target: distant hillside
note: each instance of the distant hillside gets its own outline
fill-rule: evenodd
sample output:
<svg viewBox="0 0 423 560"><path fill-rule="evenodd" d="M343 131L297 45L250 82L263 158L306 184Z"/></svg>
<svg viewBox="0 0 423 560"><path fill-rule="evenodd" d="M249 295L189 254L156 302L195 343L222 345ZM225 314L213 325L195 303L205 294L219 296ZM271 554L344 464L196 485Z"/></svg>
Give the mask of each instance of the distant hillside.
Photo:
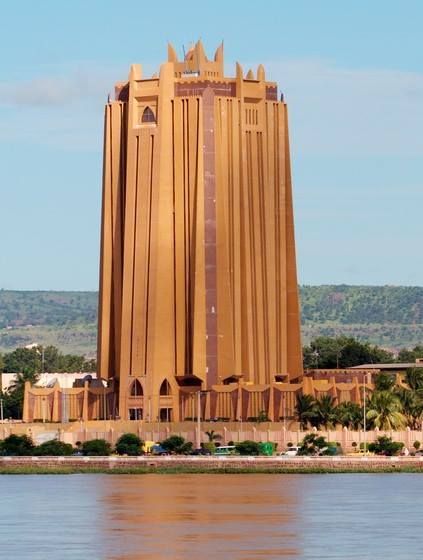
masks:
<svg viewBox="0 0 423 560"><path fill-rule="evenodd" d="M97 308L98 292L66 292L44 291L16 291L0 290L0 328L4 328L9 326L18 327L29 325L43 325L47 326L72 324L77 323L95 323L97 319Z"/></svg>
<svg viewBox="0 0 423 560"><path fill-rule="evenodd" d="M66 292L44 291L16 291L0 290L0 352L5 352L32 343L58 346L64 353L73 353L94 356L96 349L96 341L98 292Z"/></svg>
<svg viewBox="0 0 423 560"><path fill-rule="evenodd" d="M423 342L423 287L365 286L304 286L300 288L301 295L303 344L308 343L313 338L320 335L332 336L346 334L391 349L414 346ZM97 292L12 291L0 290L0 353L31 343L57 345L63 352L84 354L90 356L94 355L96 347Z"/></svg>
<svg viewBox="0 0 423 560"><path fill-rule="evenodd" d="M393 350L397 350L404 347L412 347L423 342L423 287L383 286L372 286L324 285L322 286L304 286L300 287L302 314L302 332L304 345L317 336L327 336L348 335Z"/></svg>
<svg viewBox="0 0 423 560"><path fill-rule="evenodd" d="M320 286L304 286L300 287L303 323L314 322L322 323L334 321L344 325L357 324L386 323L414 325L423 323L423 287L371 286L324 285Z"/></svg>

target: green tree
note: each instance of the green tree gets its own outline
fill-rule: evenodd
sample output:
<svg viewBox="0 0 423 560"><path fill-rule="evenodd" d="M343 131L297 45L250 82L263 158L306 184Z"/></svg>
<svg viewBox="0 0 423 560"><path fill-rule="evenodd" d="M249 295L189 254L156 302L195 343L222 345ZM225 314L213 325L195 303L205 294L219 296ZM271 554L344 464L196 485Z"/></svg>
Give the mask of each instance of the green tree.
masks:
<svg viewBox="0 0 423 560"><path fill-rule="evenodd" d="M10 373L18 373L35 374L41 372L41 355L37 347L32 348L18 348L12 352L3 354L3 358L4 364L3 371Z"/></svg>
<svg viewBox="0 0 423 560"><path fill-rule="evenodd" d="M20 435L12 434L1 442L0 449L1 455L8 456L27 456L32 455L34 448L34 444L31 438L26 435Z"/></svg>
<svg viewBox="0 0 423 560"><path fill-rule="evenodd" d="M111 453L111 446L106 440L102 439L94 439L86 441L82 444L81 449L83 455L88 456L109 456Z"/></svg>
<svg viewBox="0 0 423 560"><path fill-rule="evenodd" d="M421 394L423 393L423 368L410 368L406 370L405 377L405 382L407 383L411 390L418 392Z"/></svg>
<svg viewBox="0 0 423 560"><path fill-rule="evenodd" d="M423 358L423 345L417 345L411 350L406 348L402 349L398 352L397 361L400 363L410 363L415 362L415 360L419 358Z"/></svg>
<svg viewBox="0 0 423 560"><path fill-rule="evenodd" d="M8 389L6 401L6 406L9 410L11 418L22 418L25 384L28 381L33 385L39 380L39 374L33 372L25 371L24 372L16 374L15 379L11 383Z"/></svg>
<svg viewBox="0 0 423 560"><path fill-rule="evenodd" d="M303 350L303 359L305 368L345 368L368 363L385 363L393 361L393 354L377 346L374 346L367 343L363 343L351 337L342 336L336 337L323 336L313 339Z"/></svg>
<svg viewBox="0 0 423 560"><path fill-rule="evenodd" d="M335 403L335 399L329 395L323 395L321 398L316 400L314 406L314 414L311 415L310 423L317 428L321 428L319 427L322 426L326 429L329 427L334 427L337 422L337 416Z"/></svg>
<svg viewBox="0 0 423 560"><path fill-rule="evenodd" d="M209 431L205 431L205 434L208 438L208 442L211 443L217 442L222 440L222 436L214 431L215 430L211 430Z"/></svg>
<svg viewBox="0 0 423 560"><path fill-rule="evenodd" d="M378 455L392 456L398 454L404 446L404 444L400 442L394 442L391 437L383 436L378 437L376 442L370 443L368 447L369 451L374 453Z"/></svg>
<svg viewBox="0 0 423 560"><path fill-rule="evenodd" d="M323 436L319 436L316 434L311 433L306 435L303 439L301 443L298 451L298 455L305 456L313 456L321 454L325 454L328 449L328 444Z"/></svg>
<svg viewBox="0 0 423 560"><path fill-rule="evenodd" d="M403 413L406 419L407 425L412 429L420 429L423 418L423 400L417 391L412 390L401 387L397 387L395 390L395 394L399 399L401 403Z"/></svg>
<svg viewBox="0 0 423 560"><path fill-rule="evenodd" d="M361 407L356 403L350 402L344 402L339 404L336 408L336 413L337 423L343 426L353 430L357 430L361 428L363 424L363 411Z"/></svg>
<svg viewBox="0 0 423 560"><path fill-rule="evenodd" d="M126 433L119 437L117 441L115 446L116 452L120 455L138 456L143 454L143 448L144 442L136 434L130 433Z"/></svg>
<svg viewBox="0 0 423 560"><path fill-rule="evenodd" d="M375 391L388 391L392 390L395 385L396 380L394 375L385 373L380 373L374 377L374 385Z"/></svg>
<svg viewBox="0 0 423 560"><path fill-rule="evenodd" d="M245 440L245 441L240 442L235 445L236 449L236 450L240 455L247 456L255 456L260 455L260 446L257 442L249 440Z"/></svg>
<svg viewBox="0 0 423 560"><path fill-rule="evenodd" d="M23 395L14 393L4 392L0 394L3 401L3 417L17 419L21 418L22 414L22 403Z"/></svg>
<svg viewBox="0 0 423 560"><path fill-rule="evenodd" d="M366 416L369 421L371 421L372 425L382 430L392 430L403 429L406 424L406 416L403 414L401 402L398 396L389 391L375 391L372 395L368 404L368 411Z"/></svg>
<svg viewBox="0 0 423 560"><path fill-rule="evenodd" d="M172 454L189 454L192 450L192 442L186 442L184 438L176 435L173 435L163 441L160 445L168 452Z"/></svg>
<svg viewBox="0 0 423 560"><path fill-rule="evenodd" d="M73 454L74 450L71 444L66 443L59 441L56 439L47 441L35 447L32 453L37 456L69 456Z"/></svg>
<svg viewBox="0 0 423 560"><path fill-rule="evenodd" d="M310 395L296 394L296 401L295 410L297 418L303 430L307 429L309 423L315 418L316 410L316 403L313 397Z"/></svg>

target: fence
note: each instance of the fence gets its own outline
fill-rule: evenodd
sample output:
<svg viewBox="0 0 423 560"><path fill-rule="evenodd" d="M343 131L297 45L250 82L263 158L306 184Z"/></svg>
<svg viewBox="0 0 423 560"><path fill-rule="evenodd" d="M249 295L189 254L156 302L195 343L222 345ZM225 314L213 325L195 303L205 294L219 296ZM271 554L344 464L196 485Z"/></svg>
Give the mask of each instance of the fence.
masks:
<svg viewBox="0 0 423 560"><path fill-rule="evenodd" d="M345 429L337 431L317 431L307 432L301 431L279 430L252 428L235 430L224 427L220 428L215 427L213 431L222 437L221 444L227 444L232 441L236 442L246 440L261 442L273 442L277 444L277 450L285 450L290 442L294 445L299 444L307 433L314 433L324 436L327 441L336 442L340 444L344 452L349 452L359 448L360 444L374 442L379 436L386 435L396 441L402 442L407 448L411 449L416 441L423 443L423 430L383 431L376 430L364 432ZM182 436L186 441L197 442L197 432L195 428L187 430L170 430L170 428L152 429L146 429L141 426L130 430L145 441L161 441L172 435ZM89 439L103 438L113 445L122 434L127 432L111 428L105 431L91 430L82 430L74 432L63 432L60 437L65 441L74 444L78 441L83 442ZM200 437L202 442L208 442L208 437L203 430Z"/></svg>

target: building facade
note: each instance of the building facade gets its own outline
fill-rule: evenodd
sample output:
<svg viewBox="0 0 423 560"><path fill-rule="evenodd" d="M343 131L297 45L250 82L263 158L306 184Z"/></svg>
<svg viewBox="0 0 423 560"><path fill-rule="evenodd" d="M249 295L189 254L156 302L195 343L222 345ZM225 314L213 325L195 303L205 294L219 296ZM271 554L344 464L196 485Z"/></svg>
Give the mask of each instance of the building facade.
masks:
<svg viewBox="0 0 423 560"><path fill-rule="evenodd" d="M223 44L217 50L213 60L208 59L200 41L180 61L170 44L167 59L157 76L143 77L140 65L132 65L128 81L116 84L114 100L108 100L105 110L104 161L98 345L99 376L111 380L116 396L115 416L125 419L180 420L196 416L238 419L257 416L263 411L276 420L279 412L273 397L302 375L302 364L287 113L287 107L274 82L266 81L264 67L245 73L237 63L235 77L224 77Z"/></svg>

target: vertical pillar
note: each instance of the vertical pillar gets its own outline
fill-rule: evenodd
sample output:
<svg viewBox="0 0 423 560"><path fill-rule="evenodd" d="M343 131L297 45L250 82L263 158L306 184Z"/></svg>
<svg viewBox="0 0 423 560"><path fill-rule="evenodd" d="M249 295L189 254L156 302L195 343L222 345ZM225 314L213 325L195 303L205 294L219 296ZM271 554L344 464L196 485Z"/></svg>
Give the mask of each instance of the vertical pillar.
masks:
<svg viewBox="0 0 423 560"><path fill-rule="evenodd" d="M23 422L28 422L30 421L29 410L29 395L31 386L30 382L26 381L25 383L24 394L23 416Z"/></svg>
<svg viewBox="0 0 423 560"><path fill-rule="evenodd" d="M88 407L88 395L89 397L88 381L84 381L83 399L82 418L85 423L89 418L88 417L89 410Z"/></svg>
<svg viewBox="0 0 423 560"><path fill-rule="evenodd" d="M60 387L57 382L54 387L53 394L53 404L52 421L55 422L60 422L61 420L59 413L59 409Z"/></svg>

